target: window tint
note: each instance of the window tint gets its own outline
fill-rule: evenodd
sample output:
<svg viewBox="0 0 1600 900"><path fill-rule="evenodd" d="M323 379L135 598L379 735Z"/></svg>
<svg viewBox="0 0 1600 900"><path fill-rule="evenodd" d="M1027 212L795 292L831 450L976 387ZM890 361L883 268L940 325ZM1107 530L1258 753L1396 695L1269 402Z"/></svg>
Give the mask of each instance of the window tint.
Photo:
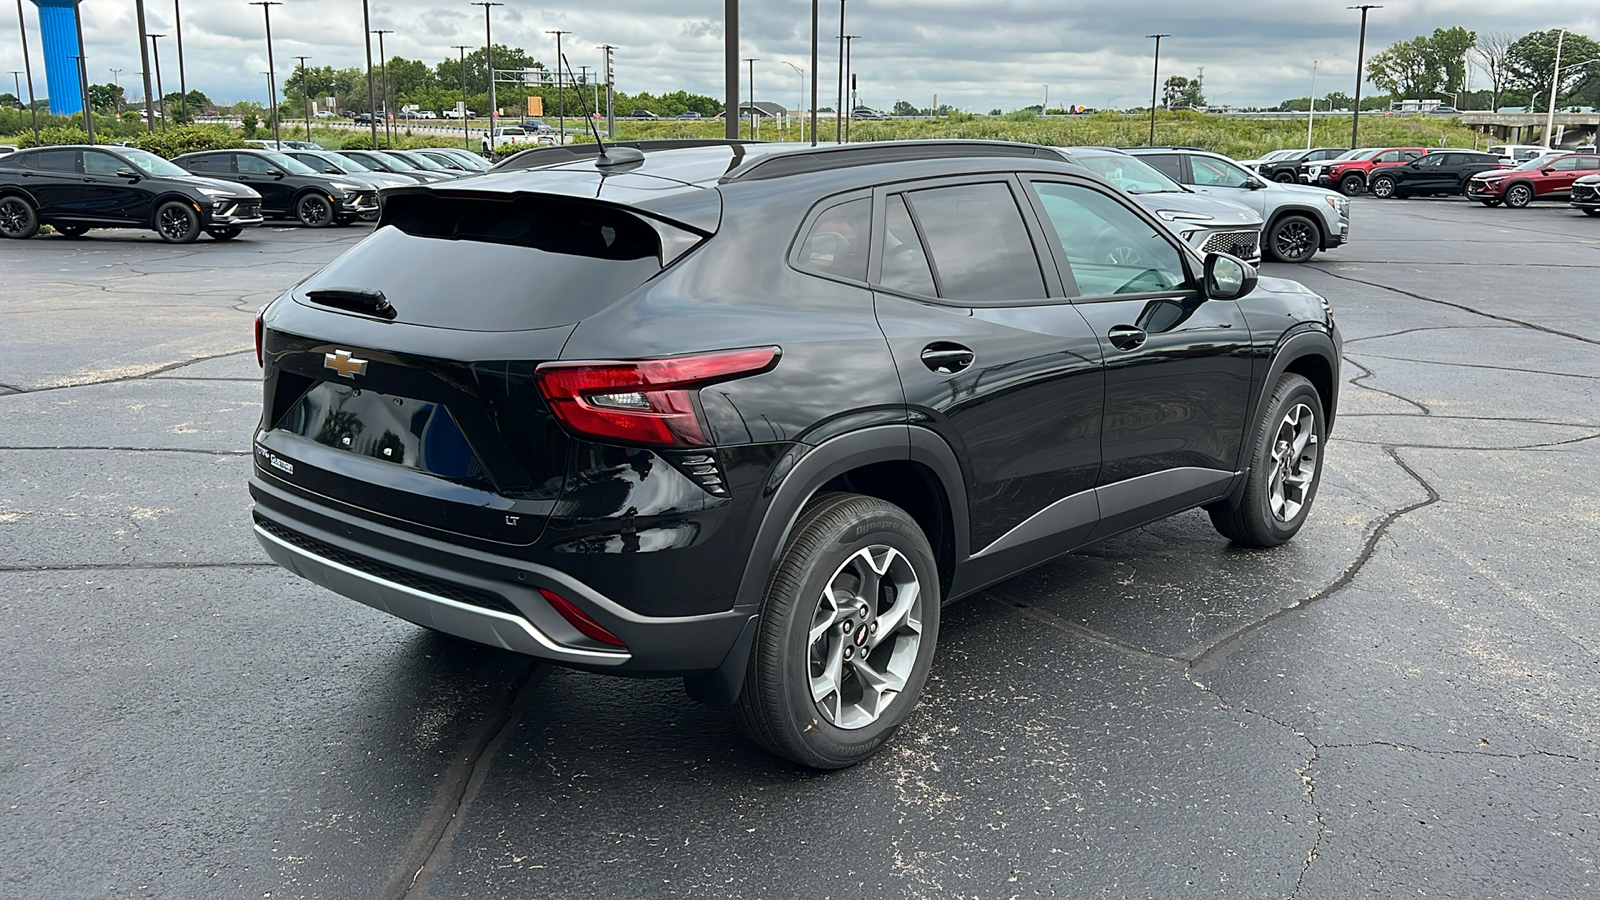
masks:
<svg viewBox="0 0 1600 900"><path fill-rule="evenodd" d="M237 169L240 174L269 175L275 168L272 163L265 159L251 154L235 154Z"/></svg>
<svg viewBox="0 0 1600 900"><path fill-rule="evenodd" d="M1455 164L1457 160L1453 154L1441 154L1435 153L1424 157L1420 162L1419 168L1435 168Z"/></svg>
<svg viewBox="0 0 1600 900"><path fill-rule="evenodd" d="M1182 169L1181 158L1175 154L1142 154L1138 157L1162 173L1181 183L1185 182Z"/></svg>
<svg viewBox="0 0 1600 900"><path fill-rule="evenodd" d="M1187 278L1179 252L1155 228L1109 196L1081 186L1055 183L1037 183L1033 186L1056 233L1077 283L1079 296L1100 296L1168 290L1186 284Z"/></svg>
<svg viewBox="0 0 1600 900"><path fill-rule="evenodd" d="M119 171L129 168L125 163L108 153L97 151L83 151L83 164L85 174L107 176L113 176Z"/></svg>
<svg viewBox="0 0 1600 900"><path fill-rule="evenodd" d="M1045 298L1046 293L1039 264L1020 211L1007 184L995 182L916 191L908 196L930 256L942 297L960 301L1001 301Z"/></svg>
<svg viewBox="0 0 1600 900"><path fill-rule="evenodd" d="M1578 170L1579 157L1573 156L1569 156L1556 159L1549 167L1557 171L1565 172Z"/></svg>
<svg viewBox="0 0 1600 900"><path fill-rule="evenodd" d="M938 296L928 260L905 203L902 195L896 195L889 200L885 216L881 286L892 290L928 296Z"/></svg>
<svg viewBox="0 0 1600 900"><path fill-rule="evenodd" d="M1400 161L1403 157L1400 151L1396 150L1389 150L1381 153L1373 159L1375 163L1390 163Z"/></svg>
<svg viewBox="0 0 1600 900"><path fill-rule="evenodd" d="M859 281L866 280L868 240L871 224L871 198L859 198L828 207L814 221L800 246L799 265L803 270Z"/></svg>
<svg viewBox="0 0 1600 900"><path fill-rule="evenodd" d="M1190 159L1193 176L1193 184L1197 185L1236 188L1243 188L1249 181L1249 177L1244 171L1221 161L1193 155Z"/></svg>
<svg viewBox="0 0 1600 900"><path fill-rule="evenodd" d="M31 169L56 172L76 172L79 150L45 150L31 154L27 160L27 166Z"/></svg>
<svg viewBox="0 0 1600 900"><path fill-rule="evenodd" d="M1600 169L1600 156L1583 156L1579 158L1577 169L1581 171L1592 171Z"/></svg>

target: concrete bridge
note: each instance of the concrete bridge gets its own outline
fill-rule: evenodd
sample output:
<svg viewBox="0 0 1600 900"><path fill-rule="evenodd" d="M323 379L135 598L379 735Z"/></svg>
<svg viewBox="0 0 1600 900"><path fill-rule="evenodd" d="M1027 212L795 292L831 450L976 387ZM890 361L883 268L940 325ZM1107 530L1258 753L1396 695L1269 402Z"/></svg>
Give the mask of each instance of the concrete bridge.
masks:
<svg viewBox="0 0 1600 900"><path fill-rule="evenodd" d="M1545 113L1501 113L1485 112L1464 112L1459 116L1464 124L1505 143L1542 144L1547 117ZM1581 144L1593 144L1600 125L1600 112L1584 113L1556 113L1553 122L1556 140L1552 146L1577 146Z"/></svg>

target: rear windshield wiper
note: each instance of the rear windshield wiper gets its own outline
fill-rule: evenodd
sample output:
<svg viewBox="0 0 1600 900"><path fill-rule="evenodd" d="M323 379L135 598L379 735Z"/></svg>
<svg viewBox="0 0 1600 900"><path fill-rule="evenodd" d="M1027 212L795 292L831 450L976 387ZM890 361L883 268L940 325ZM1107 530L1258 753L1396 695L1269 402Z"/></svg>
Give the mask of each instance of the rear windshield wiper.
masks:
<svg viewBox="0 0 1600 900"><path fill-rule="evenodd" d="M395 319L397 312L381 290L369 290L353 288L336 288L315 289L306 293L307 299L317 304L376 316L388 320Z"/></svg>

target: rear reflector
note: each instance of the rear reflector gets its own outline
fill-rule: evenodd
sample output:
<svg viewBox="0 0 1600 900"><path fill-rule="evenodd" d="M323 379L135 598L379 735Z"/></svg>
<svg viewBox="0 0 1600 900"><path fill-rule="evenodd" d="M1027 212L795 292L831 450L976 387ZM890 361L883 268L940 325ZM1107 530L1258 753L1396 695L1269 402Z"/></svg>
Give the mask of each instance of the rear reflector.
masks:
<svg viewBox="0 0 1600 900"><path fill-rule="evenodd" d="M255 318L254 325L254 330L255 352L259 368L263 366L263 347L264 327L262 313L258 312Z"/></svg>
<svg viewBox="0 0 1600 900"><path fill-rule="evenodd" d="M549 604L553 608L570 624L583 635L591 639L614 646L625 647L625 643L565 598L547 589L540 588L539 592Z"/></svg>
<svg viewBox="0 0 1600 900"><path fill-rule="evenodd" d="M567 430L577 436L607 441L662 447L705 447L710 443L693 404L692 391L717 383L770 371L780 359L780 348L773 346L653 360L562 362L541 364L536 372L541 390L552 411Z"/></svg>

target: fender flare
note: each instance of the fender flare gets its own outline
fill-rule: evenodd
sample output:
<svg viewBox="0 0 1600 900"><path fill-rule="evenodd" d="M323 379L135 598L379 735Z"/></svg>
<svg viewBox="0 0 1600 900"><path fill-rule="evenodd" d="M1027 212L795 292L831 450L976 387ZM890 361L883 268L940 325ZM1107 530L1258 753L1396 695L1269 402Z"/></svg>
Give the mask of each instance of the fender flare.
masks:
<svg viewBox="0 0 1600 900"><path fill-rule="evenodd" d="M19 196L35 207L36 215L40 205L35 196L25 188L20 185L7 185L0 188L0 197L13 196Z"/></svg>
<svg viewBox="0 0 1600 900"><path fill-rule="evenodd" d="M1325 331L1302 329L1286 335L1274 349L1270 365L1252 405L1252 413L1247 422L1253 424L1259 421L1274 385L1294 361L1309 356L1321 356L1332 372L1332 396L1324 398L1330 410L1336 410L1340 381L1340 359L1331 336ZM1325 427L1331 435L1333 416L1326 415Z"/></svg>
<svg viewBox="0 0 1600 900"><path fill-rule="evenodd" d="M744 631L716 670L684 678L686 692L697 701L720 708L734 703L742 688L762 602L773 571L797 519L807 503L827 481L853 469L878 462L917 462L929 468L938 478L949 502L956 564L966 559L969 551L969 522L965 481L955 453L944 439L928 429L901 424L870 427L840 435L814 446L795 443L773 466L765 490L770 499L761 515L736 596L734 610L749 615Z"/></svg>
<svg viewBox="0 0 1600 900"><path fill-rule="evenodd" d="M1329 230L1319 211L1311 207L1296 205L1285 205L1273 211L1272 217L1265 223L1262 230L1264 235L1269 232L1280 223L1283 218L1292 215L1300 215L1312 221L1318 231L1318 247L1323 250L1329 249L1327 243L1330 236Z"/></svg>

